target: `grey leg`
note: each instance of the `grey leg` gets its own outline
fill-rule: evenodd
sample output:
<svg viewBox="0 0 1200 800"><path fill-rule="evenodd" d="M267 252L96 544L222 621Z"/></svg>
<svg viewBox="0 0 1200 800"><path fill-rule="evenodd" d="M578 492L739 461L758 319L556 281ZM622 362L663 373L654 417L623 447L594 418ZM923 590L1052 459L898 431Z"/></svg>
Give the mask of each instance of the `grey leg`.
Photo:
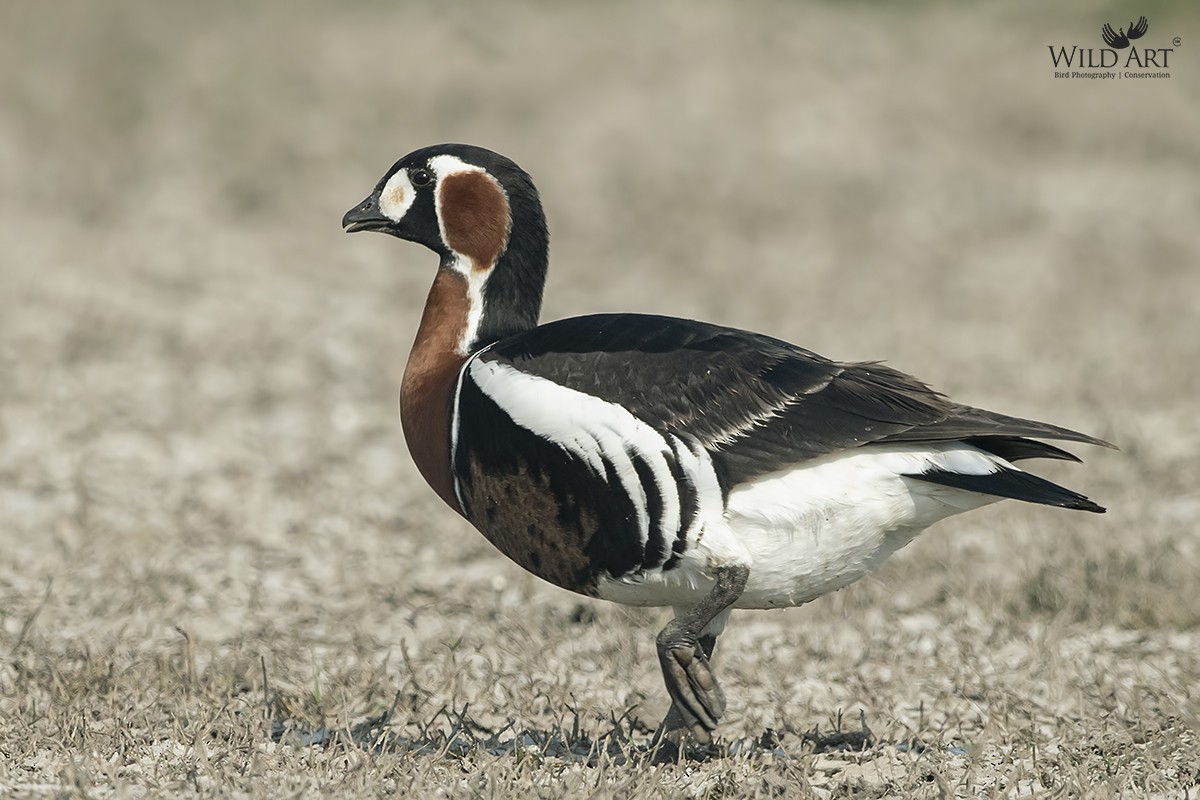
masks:
<svg viewBox="0 0 1200 800"><path fill-rule="evenodd" d="M716 634L705 630L717 617L728 610L744 590L749 574L749 567L742 565L717 568L715 586L699 604L678 615L666 625L657 638L657 648L665 682L672 704L656 738L659 742L668 741L677 745L689 731L699 743L708 743L726 706L725 699L709 663L716 641Z"/></svg>

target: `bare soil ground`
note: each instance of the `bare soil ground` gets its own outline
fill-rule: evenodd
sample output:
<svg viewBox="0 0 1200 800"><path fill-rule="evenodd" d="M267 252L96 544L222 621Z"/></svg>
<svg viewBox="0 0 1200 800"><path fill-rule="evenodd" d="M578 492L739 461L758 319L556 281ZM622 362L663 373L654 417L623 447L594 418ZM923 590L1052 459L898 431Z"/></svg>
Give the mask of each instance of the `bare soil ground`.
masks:
<svg viewBox="0 0 1200 800"><path fill-rule="evenodd" d="M0 13L0 797L792 797L1200 796L1200 42L1196 4L1011 3L947 5L817 4L283 3L6 3ZM1110 507L1105 517L1006 503L955 519L927 533L871 578L799 610L736 614L717 656L730 701L719 752L705 760L658 768L628 760L666 707L652 641L666 611L629 610L567 595L520 572L434 499L409 461L395 417L396 386L434 265L431 254L381 237L344 237L337 222L397 156L447 139L485 144L522 162L542 188L555 239L545 318L622 308L667 313L758 329L842 359L883 358L969 403L1061 423L1112 439L1123 449L1042 470ZM1147 47L1175 47L1169 80L1055 80L1047 44L1099 46L1099 26L1148 14ZM864 718L874 737L865 751L821 750L805 732L859 731Z"/></svg>

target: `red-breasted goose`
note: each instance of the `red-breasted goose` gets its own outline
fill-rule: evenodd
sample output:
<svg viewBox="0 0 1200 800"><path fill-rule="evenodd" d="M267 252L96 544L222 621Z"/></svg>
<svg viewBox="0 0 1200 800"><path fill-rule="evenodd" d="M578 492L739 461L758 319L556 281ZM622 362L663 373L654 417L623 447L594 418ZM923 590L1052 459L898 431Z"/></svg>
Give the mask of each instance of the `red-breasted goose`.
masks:
<svg viewBox="0 0 1200 800"><path fill-rule="evenodd" d="M839 363L769 336L690 320L639 314L601 314L538 324L548 260L548 228L531 178L510 159L480 147L446 143L417 150L393 164L368 197L342 218L347 232L377 230L424 245L441 259L404 374L400 399L402 427L413 459L435 492L525 570L567 590L628 604L674 607L675 615L656 638L659 658L672 705L659 734L675 743L688 731L707 742L726 705L708 661L732 608L794 607L864 577L935 521L1006 498L1094 512L1105 510L1084 496L1017 468L1013 462L1030 458L1079 459L1040 438L1112 446L1079 432L957 404L904 373L877 363Z"/></svg>

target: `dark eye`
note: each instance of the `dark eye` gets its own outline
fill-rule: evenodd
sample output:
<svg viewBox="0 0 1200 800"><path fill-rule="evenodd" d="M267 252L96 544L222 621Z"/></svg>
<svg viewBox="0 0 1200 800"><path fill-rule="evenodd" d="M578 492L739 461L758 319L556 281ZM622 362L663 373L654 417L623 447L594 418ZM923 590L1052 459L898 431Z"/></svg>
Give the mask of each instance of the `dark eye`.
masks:
<svg viewBox="0 0 1200 800"><path fill-rule="evenodd" d="M410 182L416 187L423 187L428 185L433 181L433 176L429 170L421 168L410 171Z"/></svg>

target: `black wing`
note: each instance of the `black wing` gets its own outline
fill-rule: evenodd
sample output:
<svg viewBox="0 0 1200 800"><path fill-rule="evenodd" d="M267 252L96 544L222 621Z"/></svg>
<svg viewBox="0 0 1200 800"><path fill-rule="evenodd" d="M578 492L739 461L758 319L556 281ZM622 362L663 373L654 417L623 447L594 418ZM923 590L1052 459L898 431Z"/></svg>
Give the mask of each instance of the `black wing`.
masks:
<svg viewBox="0 0 1200 800"><path fill-rule="evenodd" d="M1118 33L1114 31L1110 24L1106 23L1102 28L1102 36L1104 41L1110 47L1118 49L1122 49L1129 46L1128 38L1122 33Z"/></svg>
<svg viewBox="0 0 1200 800"><path fill-rule="evenodd" d="M1148 31L1148 21L1143 14L1136 23L1131 23L1128 28L1127 35L1127 39L1132 40L1140 38Z"/></svg>
<svg viewBox="0 0 1200 800"><path fill-rule="evenodd" d="M1057 426L992 413L955 403L911 376L877 363L838 363L786 342L759 334L682 319L637 314L612 314L580 317L553 322L496 343L479 358L509 362L517 369L621 405L658 430L697 439L710 453L726 486L812 458L870 443L965 441L1007 459L1042 457L1075 459L1069 453L1026 436L1107 445L1098 439Z"/></svg>

